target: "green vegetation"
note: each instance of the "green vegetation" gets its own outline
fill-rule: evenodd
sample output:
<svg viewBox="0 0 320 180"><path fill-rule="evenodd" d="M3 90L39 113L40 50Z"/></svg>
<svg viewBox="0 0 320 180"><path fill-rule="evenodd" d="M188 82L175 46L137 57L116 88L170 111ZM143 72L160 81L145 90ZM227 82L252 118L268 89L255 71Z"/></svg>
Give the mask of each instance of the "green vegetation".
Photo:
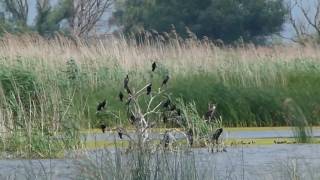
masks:
<svg viewBox="0 0 320 180"><path fill-rule="evenodd" d="M118 1L117 8L115 15L119 25L124 28L124 32L129 33L140 33L146 30L147 31L155 30L161 33L170 31L173 25L178 34L187 37L189 29L199 37L207 36L211 39L220 39L227 43L230 43L240 39L246 42L251 41L258 43L262 42L263 38L280 31L281 27L285 20L285 16L287 12L283 0L272 1L266 0L248 0L244 1L226 0L203 0L200 2L192 0L173 0L169 1L149 0L144 1L136 0L122 1Z"/></svg>
<svg viewBox="0 0 320 180"><path fill-rule="evenodd" d="M292 47L285 49L280 47L264 48L243 47L231 49L221 49L214 46L212 42L189 39L185 41L171 39L169 44L151 42L143 45L130 42L123 39L112 39L106 43L100 42L89 44L79 41L75 46L70 40L60 37L49 41L36 36L9 36L1 40L0 50L1 54L0 63L1 101L0 105L1 131L6 135L1 136L2 147L3 151L26 151L44 158L49 154L55 156L60 153L53 148L48 153L49 142L56 143L54 139L60 136L65 137L63 143L57 142L57 149L76 149L81 147L79 129L98 128L101 122L105 122L108 128L118 125L129 126L124 103L120 102L118 98L119 91L123 86L123 80L127 73L130 77L130 86L140 88L145 87L145 82L149 80L152 62L157 61L158 67L153 75L154 89L161 83L165 75L169 73L170 77L167 88L171 99L182 109L187 121L183 126L183 131L196 127L194 133L205 134L212 130L201 121L207 109L209 103L217 103L217 116L223 123L215 126L234 126L239 127L254 126L279 126L294 125L288 122L288 112L284 103L287 98L293 99L303 115L303 121L307 121L309 126L319 125L320 90L319 79L320 66L316 50L310 47L305 47L300 49ZM109 114L96 114L96 105L104 99L107 99L107 110L114 113L119 119ZM309 55L301 56L297 59L295 53L308 52ZM19 140L18 136L24 136L27 141ZM145 100L141 99L142 105Z"/></svg>

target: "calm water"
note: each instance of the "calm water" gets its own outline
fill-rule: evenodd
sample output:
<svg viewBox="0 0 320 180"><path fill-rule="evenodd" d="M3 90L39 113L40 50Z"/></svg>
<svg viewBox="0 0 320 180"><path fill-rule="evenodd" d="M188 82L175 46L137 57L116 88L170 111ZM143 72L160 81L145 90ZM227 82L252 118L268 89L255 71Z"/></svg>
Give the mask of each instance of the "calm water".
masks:
<svg viewBox="0 0 320 180"><path fill-rule="evenodd" d="M287 179L290 175L289 170L296 168L302 179L320 179L320 173L318 169L320 166L320 145L294 145L282 145L260 146L229 148L228 147L227 152L210 154L207 149L195 149L189 155L194 157L196 166L200 175L207 178L210 177L216 177L213 179L246 179L250 180L263 179ZM74 167L78 160L66 160L0 160L0 179L33 179L37 177L40 179L48 178L55 179L77 179L80 172L82 171ZM101 155L106 150L95 150L87 153L88 158L96 162L96 157Z"/></svg>

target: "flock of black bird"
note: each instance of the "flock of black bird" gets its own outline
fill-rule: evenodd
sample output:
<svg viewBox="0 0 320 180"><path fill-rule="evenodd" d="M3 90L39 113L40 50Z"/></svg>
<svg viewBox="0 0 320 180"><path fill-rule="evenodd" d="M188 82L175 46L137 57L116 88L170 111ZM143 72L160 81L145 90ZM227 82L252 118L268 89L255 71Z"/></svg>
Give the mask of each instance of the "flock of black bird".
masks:
<svg viewBox="0 0 320 180"><path fill-rule="evenodd" d="M175 104L173 104L169 98L167 100L163 102L162 107L167 111L176 113L176 115L181 116L181 109L177 108ZM208 110L204 115L204 120L209 121L214 118L216 105L211 105L209 104ZM124 84L124 88L129 96L131 96L132 92L129 87L129 75L127 74L123 82ZM211 140L218 144L218 139L223 131L223 130L224 129L220 128L216 130L216 132L212 135ZM105 98L104 100L97 105L97 113L102 111L102 110L106 109L107 102ZM186 134L189 142L192 147L193 144L193 133L192 129L189 129ZM162 83L161 87L166 86L170 78L169 75L166 75L162 82ZM122 139L123 137L124 129L122 128L117 128L119 138ZM152 90L152 83L149 83L146 89L147 93L145 94L150 95ZM132 113L129 118L131 124L134 124L137 119ZM124 100L124 95L122 91L120 91L118 96L120 101L123 102ZM101 130L104 134L107 127L103 122L100 126ZM163 118L163 123L167 123L168 119L167 115L164 113L162 114ZM156 62L152 62L152 72L156 71L157 66ZM130 97L128 101L125 105L129 105L131 101ZM168 136L167 138L164 139L168 139Z"/></svg>

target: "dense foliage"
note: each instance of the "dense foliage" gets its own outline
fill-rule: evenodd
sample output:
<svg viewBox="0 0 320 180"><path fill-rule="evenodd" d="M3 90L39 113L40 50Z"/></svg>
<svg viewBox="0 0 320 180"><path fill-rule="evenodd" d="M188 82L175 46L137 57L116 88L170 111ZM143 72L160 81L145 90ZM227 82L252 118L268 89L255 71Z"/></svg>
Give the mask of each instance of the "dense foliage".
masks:
<svg viewBox="0 0 320 180"><path fill-rule="evenodd" d="M186 35L186 26L199 37L207 36L213 39L220 39L227 43L235 41L241 38L245 41L254 41L261 40L267 36L280 31L281 27L285 20L286 10L283 0L278 0L274 1L268 0L204 0L200 1L188 0L132 0L128 1L122 1L117 4L117 10L114 14L119 25L123 27L124 31L128 33L137 33L146 30L156 30L160 32L170 31L173 25L179 34Z"/></svg>

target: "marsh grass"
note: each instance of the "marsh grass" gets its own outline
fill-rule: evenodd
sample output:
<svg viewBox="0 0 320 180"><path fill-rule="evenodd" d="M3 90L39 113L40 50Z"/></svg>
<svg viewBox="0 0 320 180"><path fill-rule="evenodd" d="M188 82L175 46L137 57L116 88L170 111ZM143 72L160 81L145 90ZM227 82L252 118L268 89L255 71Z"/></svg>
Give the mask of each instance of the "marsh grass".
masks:
<svg viewBox="0 0 320 180"><path fill-rule="evenodd" d="M283 101L287 98L292 98L300 107L309 125L319 125L320 117L320 79L318 75L320 71L320 55L317 47L286 47L282 46L266 47L255 47L250 45L234 47L217 47L210 41L193 38L183 41L178 38L173 38L166 42L160 40L138 43L133 39L125 39L121 37L111 37L86 41L78 40L74 41L58 35L49 40L33 34L29 35L14 35L6 34L0 41L0 99L0 129L5 135L1 136L2 142L15 142L8 139L15 139L17 131L26 137L25 146L32 146L30 139L47 139L67 130L74 141L63 141L71 145L64 145L73 149L79 147L77 137L78 129L96 128L102 120L109 126L113 126L119 123L113 116L104 116L100 117L96 115L96 104L106 98L108 102L110 111L115 112L121 117L120 121L125 124L126 113L117 96L122 85L123 79L127 73L131 76L130 81L134 86L141 87L145 81L149 79L151 64L155 60L159 66L152 80L161 81L169 71L171 78L168 87L172 93L172 98L182 98L185 103L193 102L197 105L196 110L200 116L206 112L208 102L217 103L217 111L223 118L223 126L271 126L288 125L282 105ZM6 143L5 147L15 147ZM38 141L47 144L45 140Z"/></svg>
<svg viewBox="0 0 320 180"><path fill-rule="evenodd" d="M286 112L286 118L288 122L293 128L294 137L298 143L310 143L312 140L312 127L309 125L307 120L302 110L298 104L297 105L293 99L286 99L283 105Z"/></svg>

